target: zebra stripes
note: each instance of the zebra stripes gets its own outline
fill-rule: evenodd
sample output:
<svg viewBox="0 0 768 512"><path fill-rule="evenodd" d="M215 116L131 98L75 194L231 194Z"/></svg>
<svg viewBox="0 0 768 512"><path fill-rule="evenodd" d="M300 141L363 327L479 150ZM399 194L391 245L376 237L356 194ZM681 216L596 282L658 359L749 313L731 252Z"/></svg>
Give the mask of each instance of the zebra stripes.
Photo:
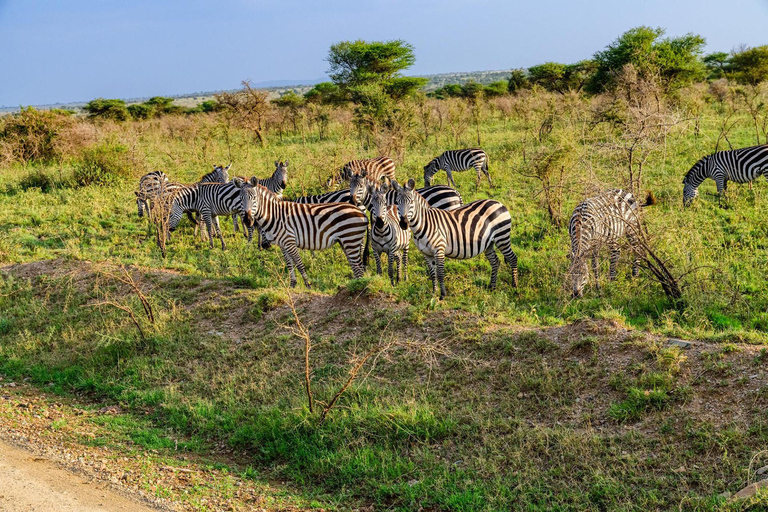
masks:
<svg viewBox="0 0 768 512"><path fill-rule="evenodd" d="M620 256L619 242L625 237L629 240L630 245L637 249L637 238L640 234L641 226L639 215L639 206L634 196L629 192L619 189L605 191L599 195L585 200L576 207L569 221L569 233L571 241L571 251L569 255L571 265L569 273L573 297L581 297L589 278L588 259L591 259L596 282L599 276L598 254L601 248L607 246L610 251L610 265L609 276L611 281L617 277L616 266ZM637 276L639 272L638 259L634 259L631 275Z"/></svg>
<svg viewBox="0 0 768 512"><path fill-rule="evenodd" d="M702 158L688 171L683 180L684 187L683 192L683 206L689 206L694 198L698 196L698 187L705 179L710 178L715 181L718 194L722 197L727 188L727 181L742 183L751 182L761 175L768 177L768 145L760 145L733 150L717 152Z"/></svg>
<svg viewBox="0 0 768 512"><path fill-rule="evenodd" d="M136 198L138 213L138 217L143 217L145 209L149 213L152 200L162 194L166 188L169 181L167 175L161 171L154 171L144 175L140 178L138 190L134 191Z"/></svg>
<svg viewBox="0 0 768 512"><path fill-rule="evenodd" d="M304 204L280 200L263 186L246 184L241 189L241 203L247 224L251 226L257 224L266 236L267 240L281 248L290 272L291 288L297 284L295 272L297 268L307 287L311 287L298 249L320 250L329 248L337 242L341 245L355 278L360 278L364 274L361 259L361 250L366 233L368 223L364 214L356 207L346 203L314 204Z"/></svg>
<svg viewBox="0 0 768 512"><path fill-rule="evenodd" d="M446 294L444 282L445 268L445 258L466 259L485 253L492 267L490 288L495 289L500 261L493 246L500 248L506 262L512 269L513 286L517 287L518 281L517 258L510 245L511 220L509 212L503 204L494 200L481 200L470 203L452 211L446 211L431 207L415 190L415 182L411 178L404 188L393 181L397 194L396 199L401 228L410 227L416 245L424 255L427 261L428 271L433 282L433 293L438 282L440 286L440 299L444 298Z"/></svg>
<svg viewBox="0 0 768 512"><path fill-rule="evenodd" d="M432 178L438 171L442 169L446 171L448 180L455 189L456 185L452 175L454 171L458 172L468 170L474 168L477 173L476 188L481 180L481 172L485 174L490 184L492 184L488 166L488 156L481 148L469 148L458 150L448 150L432 160L424 167L424 186L430 186Z"/></svg>
<svg viewBox="0 0 768 512"><path fill-rule="evenodd" d="M229 182L229 177L228 172L232 164L225 167L214 165L213 167L213 171L204 175L199 181L198 183L225 183Z"/></svg>
<svg viewBox="0 0 768 512"><path fill-rule="evenodd" d="M254 186L259 185L263 186L275 194L279 199L283 199L283 193L287 186L287 179L289 162L286 160L285 162L275 161L275 170L269 178L260 179L254 176L249 181L249 185Z"/></svg>
<svg viewBox="0 0 768 512"><path fill-rule="evenodd" d="M297 197L289 201L301 204L315 204L339 202L346 203L351 202L351 196L350 191L345 189L345 190L336 191L318 195L303 196Z"/></svg>
<svg viewBox="0 0 768 512"><path fill-rule="evenodd" d="M388 263L388 276L393 287L396 279L399 283L401 272L401 261L403 281L407 280L407 273L408 253L410 241L410 231L401 227L398 221L397 207L393 204L389 204L388 199L390 191L389 186L385 183L378 185L369 181L367 185L369 200L369 207L373 221L370 240L374 253L378 275L382 275L381 254L386 252ZM393 273L393 263L397 264L397 273Z"/></svg>
<svg viewBox="0 0 768 512"><path fill-rule="evenodd" d="M375 158L354 160L346 163L338 174L331 177L328 183L329 186L333 185L339 181L347 181L353 176L361 173L365 170L369 178L378 181L383 175L394 181L395 177L395 163L391 158L384 156L380 156Z"/></svg>
<svg viewBox="0 0 768 512"><path fill-rule="evenodd" d="M445 210L453 210L462 206L463 202L461 195L456 190L446 186L437 185L422 188L415 190L433 207ZM350 179L350 187L349 191L351 196L350 201L358 206L364 206L370 209L369 183L378 184L378 182L369 178L366 171L364 170L359 174L353 175ZM387 205L393 205L396 203L396 191L390 189L387 195Z"/></svg>
<svg viewBox="0 0 768 512"><path fill-rule="evenodd" d="M214 230L222 245L222 249L227 249L221 232L217 217L221 215L239 214L242 207L240 192L243 183L242 179L237 178L229 183L197 183L183 188L174 193L168 225L170 231L174 231L183 213L187 211L194 211L198 213L206 226L209 237L209 246L213 248L213 238Z"/></svg>

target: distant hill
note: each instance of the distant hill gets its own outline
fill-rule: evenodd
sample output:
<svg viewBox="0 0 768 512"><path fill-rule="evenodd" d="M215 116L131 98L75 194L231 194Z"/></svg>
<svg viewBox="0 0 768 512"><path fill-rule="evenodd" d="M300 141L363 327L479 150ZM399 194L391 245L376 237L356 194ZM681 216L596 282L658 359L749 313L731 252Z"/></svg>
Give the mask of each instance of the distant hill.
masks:
<svg viewBox="0 0 768 512"><path fill-rule="evenodd" d="M423 90L432 91L446 85L455 83L462 84L472 80L485 85L500 80L507 80L510 74L510 70L495 70L492 71L454 72L429 75L415 75L417 76L427 78L428 82ZM300 94L305 93L318 83L329 80L327 77L312 79L286 80L275 80L259 82L251 85L257 88L269 91L271 96L277 97L290 91ZM185 106L194 106L206 100L223 91L204 91L167 96L175 99L178 104ZM59 108L63 109L80 110L87 102L58 103L41 105L34 105L35 108L48 109ZM10 113L19 111L19 106L0 106L0 113ZM125 98L127 104L145 102L149 97L142 98Z"/></svg>

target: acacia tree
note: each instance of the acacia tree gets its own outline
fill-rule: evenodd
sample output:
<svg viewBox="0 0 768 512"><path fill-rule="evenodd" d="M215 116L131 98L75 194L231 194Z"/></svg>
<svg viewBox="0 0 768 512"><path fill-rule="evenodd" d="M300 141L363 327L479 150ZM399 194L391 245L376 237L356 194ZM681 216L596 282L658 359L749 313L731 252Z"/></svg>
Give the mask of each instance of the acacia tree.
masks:
<svg viewBox="0 0 768 512"><path fill-rule="evenodd" d="M396 141L401 147L404 142L404 134L401 129L411 123L403 116L412 110L401 108L399 104L406 98L411 96L421 87L426 84L426 78L404 77L400 73L415 62L412 45L400 40L382 42L357 40L340 42L331 46L327 59L330 65L329 75L338 89L341 96L355 103L355 115L358 128L366 134L366 139L370 141L371 136Z"/></svg>
<svg viewBox="0 0 768 512"><path fill-rule="evenodd" d="M662 38L665 32L663 29L640 26L625 32L605 49L595 54L596 69L587 87L590 92L597 93L614 90L617 85L617 79L626 65L631 64L641 79L657 78L665 91L674 90L701 79L706 75L706 68L700 58L706 40L702 37L691 33L675 38Z"/></svg>

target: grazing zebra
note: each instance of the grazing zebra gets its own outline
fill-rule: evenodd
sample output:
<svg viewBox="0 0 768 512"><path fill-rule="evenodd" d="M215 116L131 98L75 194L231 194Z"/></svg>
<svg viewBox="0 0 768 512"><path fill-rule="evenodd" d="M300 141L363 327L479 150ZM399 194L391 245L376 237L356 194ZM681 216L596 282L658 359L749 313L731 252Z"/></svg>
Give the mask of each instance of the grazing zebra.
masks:
<svg viewBox="0 0 768 512"><path fill-rule="evenodd" d="M150 220L156 207L165 203L165 198L170 198L172 194L187 186L182 184L168 181L167 175L161 171L154 171L145 175L140 179L139 190L134 192L137 198L138 216L143 217L145 211L150 214ZM197 225L197 222L190 211L186 211L187 216L192 223Z"/></svg>
<svg viewBox="0 0 768 512"><path fill-rule="evenodd" d="M144 175L140 178L138 190L135 191L138 213L138 217L143 217L145 209L149 213L150 206L150 202L156 197L164 191L168 183L168 177L163 171L154 171Z"/></svg>
<svg viewBox="0 0 768 512"><path fill-rule="evenodd" d="M242 206L240 191L244 184L241 179L236 178L230 182L224 183L197 183L178 190L174 195L168 225L170 232L174 231L184 211L194 211L198 213L202 221L206 226L209 238L209 244L212 249L214 232L221 242L222 250L227 249L216 216L223 215L239 214Z"/></svg>
<svg viewBox="0 0 768 512"><path fill-rule="evenodd" d="M446 186L437 185L418 189L416 191L433 207L449 211L461 207L463 204L462 196L456 190ZM378 182L369 178L367 173L364 169L360 174L353 175L350 179L350 202L360 207L370 208L369 183L377 184ZM396 192L390 189L387 195L387 204L392 205L396 204Z"/></svg>
<svg viewBox="0 0 768 512"><path fill-rule="evenodd" d="M392 180L395 180L395 163L391 158L384 156L380 156L375 158L355 160L346 163L338 174L333 176L329 180L328 185L330 186L340 181L348 181L353 176L361 173L365 170L369 178L378 182L383 175Z"/></svg>
<svg viewBox="0 0 768 512"><path fill-rule="evenodd" d="M576 207L569 221L569 233L571 241L571 250L569 256L571 263L569 274L572 286L573 297L581 297L589 278L588 260L591 256L593 270L596 282L599 275L598 253L602 247L607 246L610 251L610 265L609 276L611 281L617 277L616 266L620 256L619 242L625 236L636 253L639 249L637 241L641 233L641 225L639 215L639 206L647 206L652 203L651 196L646 204L639 205L632 193L619 189L614 189L585 200ZM632 277L639 275L639 258L633 260Z"/></svg>
<svg viewBox="0 0 768 512"><path fill-rule="evenodd" d="M313 204L303 204L280 200L263 186L246 184L241 188L241 199L246 223L250 226L257 224L264 234L267 240L281 248L290 272L290 283L293 288L297 281L295 272L297 268L307 287L311 286L298 249L320 250L329 248L337 242L341 245L356 279L362 277L363 271L360 254L368 224L365 215L357 208L347 203Z"/></svg>
<svg viewBox="0 0 768 512"><path fill-rule="evenodd" d="M397 206L388 202L390 188L386 182L378 185L369 181L367 185L369 200L368 204L373 222L370 238L377 269L377 274L382 275L381 254L386 252L388 261L388 276L393 287L396 279L399 284L401 272L401 260L403 281L407 281L407 272L408 252L410 241L410 232L408 228L403 229L399 224L398 219ZM393 263L397 264L397 273L393 274Z"/></svg>
<svg viewBox="0 0 768 512"><path fill-rule="evenodd" d="M488 166L488 156L481 148L470 148L469 149L453 150L446 151L439 156L430 161L424 168L424 183L426 187L431 184L432 178L438 171L442 169L446 171L448 180L455 189L456 186L452 173L454 171L464 171L474 168L477 173L476 189L481 179L481 172L484 173L488 180L490 185L492 184Z"/></svg>
<svg viewBox="0 0 768 512"><path fill-rule="evenodd" d="M485 253L492 267L490 288L495 289L500 261L493 246L500 248L506 262L512 269L512 285L517 288L518 280L517 257L510 246L511 217L506 207L496 200L478 200L451 211L446 211L431 207L415 190L415 182L411 178L404 188L393 181L397 194L396 200L402 228L410 227L414 239L419 250L425 255L429 274L433 282L433 294L439 282L441 301L446 295L444 282L445 268L445 258L466 259Z"/></svg>
<svg viewBox="0 0 768 512"><path fill-rule="evenodd" d="M725 151L721 151L704 157L694 164L684 177L683 202L684 206L689 206L694 198L698 196L698 187L707 177L715 181L718 194L722 197L727 188L727 181L742 183L751 182L761 175L768 177L768 144Z"/></svg>

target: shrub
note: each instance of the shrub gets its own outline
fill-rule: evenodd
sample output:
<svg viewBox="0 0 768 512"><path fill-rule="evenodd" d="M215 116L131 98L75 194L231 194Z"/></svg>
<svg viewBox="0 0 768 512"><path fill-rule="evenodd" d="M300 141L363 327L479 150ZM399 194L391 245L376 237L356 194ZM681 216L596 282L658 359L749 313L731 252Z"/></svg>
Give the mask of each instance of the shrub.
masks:
<svg viewBox="0 0 768 512"><path fill-rule="evenodd" d="M89 117L96 118L111 119L117 121L124 121L129 119L130 116L124 100L116 99L110 99L98 98L85 105L84 110L89 113Z"/></svg>
<svg viewBox="0 0 768 512"><path fill-rule="evenodd" d="M85 151L81 161L75 167L74 178L78 185L85 186L93 184L100 185L112 185L129 178L132 174L132 162L125 146L117 143L105 143L92 147Z"/></svg>
<svg viewBox="0 0 768 512"><path fill-rule="evenodd" d="M51 176L41 170L36 170L31 172L21 179L18 186L25 191L31 188L39 188L44 193L51 191L55 186L55 182Z"/></svg>
<svg viewBox="0 0 768 512"><path fill-rule="evenodd" d="M66 111L51 111L37 110L32 107L23 108L19 113L4 118L0 123L0 164L8 164L16 162L46 161L51 160L59 156L55 142L59 134L68 127L76 123Z"/></svg>

